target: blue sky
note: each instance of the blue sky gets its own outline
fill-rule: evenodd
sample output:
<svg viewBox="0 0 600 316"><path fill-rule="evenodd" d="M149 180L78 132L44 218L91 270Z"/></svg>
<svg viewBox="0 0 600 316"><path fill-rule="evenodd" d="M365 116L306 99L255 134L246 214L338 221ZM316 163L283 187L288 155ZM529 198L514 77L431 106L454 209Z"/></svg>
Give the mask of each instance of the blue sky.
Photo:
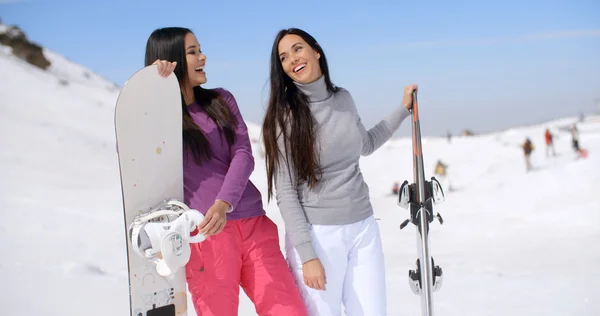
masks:
<svg viewBox="0 0 600 316"><path fill-rule="evenodd" d="M143 65L145 42L154 28L169 26L186 26L195 32L207 56L207 87L224 87L234 93L246 120L261 123L268 94L268 62L273 39L279 28L300 27L314 35L324 49L329 61L333 82L346 88L352 93L364 123L369 128L400 103L402 87L411 83L419 83L422 132L427 135L442 135L449 131L456 134L465 128L483 132L565 116L594 111L596 99L600 100L600 4L597 0L547 1L373 1L255 1L36 1L0 0L0 17L4 23L17 25L25 31L30 39L75 61L120 84ZM397 135L409 135L411 125L407 119Z"/></svg>

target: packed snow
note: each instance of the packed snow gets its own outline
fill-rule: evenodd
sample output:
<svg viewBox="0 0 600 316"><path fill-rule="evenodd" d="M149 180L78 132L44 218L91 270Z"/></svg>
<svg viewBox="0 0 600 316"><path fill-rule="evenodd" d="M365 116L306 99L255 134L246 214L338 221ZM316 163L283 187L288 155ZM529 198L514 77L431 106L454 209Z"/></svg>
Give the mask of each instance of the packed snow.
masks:
<svg viewBox="0 0 600 316"><path fill-rule="evenodd" d="M448 180L453 190L446 191L446 202L436 207L445 220L443 225L434 222L431 232L431 251L444 273L444 284L434 295L435 315L596 315L600 309L600 291L596 285L600 279L600 169L600 117L589 116L581 124L575 117L473 137L455 136L449 143L446 138L424 137L423 147L427 178L431 177L435 163L439 159L448 164ZM20 316L39 315L129 315L125 243L120 186L113 120L114 106L120 89L90 70L69 61L57 53L44 50L53 65L45 72L11 55L4 46L0 51L0 147L0 201L3 207L0 234L2 245L0 268L2 315ZM361 169L370 188L372 202L381 230L385 251L389 315L420 315L420 299L410 291L407 276L417 257L415 227L411 225L401 231L398 225L407 218L409 212L397 206L391 190L393 182L412 181L411 138L391 139L372 156L361 158ZM250 179L266 194L266 178L260 146L254 141L256 168ZM581 146L590 151L587 158L577 158L571 148L568 128L576 121L580 130ZM527 173L520 144L529 136L536 146L531 159L535 169ZM556 133L556 157L546 157L543 133L547 127ZM282 220L275 203L267 204L265 194L264 199L268 215L279 225L282 242L284 234ZM253 305L240 290L240 315L256 315ZM260 125L248 122L251 139L259 140ZM196 315L189 300L190 315ZM422 117L422 124L427 125L428 117Z"/></svg>

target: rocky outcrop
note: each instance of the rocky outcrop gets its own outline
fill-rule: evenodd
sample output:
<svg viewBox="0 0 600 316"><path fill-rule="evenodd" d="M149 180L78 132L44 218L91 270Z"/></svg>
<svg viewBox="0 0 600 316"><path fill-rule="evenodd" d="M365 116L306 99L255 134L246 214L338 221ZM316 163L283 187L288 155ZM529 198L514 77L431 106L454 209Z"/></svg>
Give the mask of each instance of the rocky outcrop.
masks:
<svg viewBox="0 0 600 316"><path fill-rule="evenodd" d="M13 55L24 60L33 65L45 70L51 65L50 61L44 56L42 47L28 40L24 32L16 26L9 26L0 23L2 31L0 33L0 44L11 47Z"/></svg>
<svg viewBox="0 0 600 316"><path fill-rule="evenodd" d="M475 134L472 130L468 129L464 129L462 134L464 135L462 136L474 136Z"/></svg>

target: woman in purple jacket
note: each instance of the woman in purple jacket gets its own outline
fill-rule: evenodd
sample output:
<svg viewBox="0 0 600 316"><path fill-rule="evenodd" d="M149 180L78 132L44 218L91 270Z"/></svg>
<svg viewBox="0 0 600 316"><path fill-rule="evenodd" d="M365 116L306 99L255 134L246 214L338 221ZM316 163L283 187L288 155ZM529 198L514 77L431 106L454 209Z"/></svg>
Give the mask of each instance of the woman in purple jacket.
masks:
<svg viewBox="0 0 600 316"><path fill-rule="evenodd" d="M197 315L237 316L240 285L253 302L259 315L306 315L306 309L280 248L277 226L266 216L262 203L261 194L249 179L254 167L254 161L246 125L232 94L223 88L207 89L200 86L208 81L204 70L206 59L194 34L189 29L172 27L155 30L147 41L145 65L157 64L160 75L167 76L174 72L180 84L183 114L184 167L184 203L206 215L197 232L207 235L207 240L192 245L192 255L186 267L187 281Z"/></svg>

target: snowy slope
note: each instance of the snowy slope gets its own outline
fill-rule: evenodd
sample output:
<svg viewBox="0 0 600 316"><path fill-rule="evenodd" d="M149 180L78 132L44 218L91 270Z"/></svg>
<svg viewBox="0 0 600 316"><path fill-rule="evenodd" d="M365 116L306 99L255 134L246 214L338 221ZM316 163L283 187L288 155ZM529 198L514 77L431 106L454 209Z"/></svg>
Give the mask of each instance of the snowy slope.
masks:
<svg viewBox="0 0 600 316"><path fill-rule="evenodd" d="M70 82L76 82L86 87L98 90L103 88L109 91L118 93L120 87L114 83L109 82L89 69L73 63L61 55L47 49L44 49L44 55L53 63L47 71L59 78L67 80Z"/></svg>
<svg viewBox="0 0 600 316"><path fill-rule="evenodd" d="M12 56L4 47L0 52L0 168L0 201L3 206L0 234L2 257L0 268L2 315L128 315L126 262L117 158L114 143L113 111L118 92L113 85L87 69L72 63L55 53L46 51L54 66L46 72L33 67ZM431 233L432 253L445 272L443 288L434 295L437 315L596 315L600 307L600 291L595 285L600 279L600 247L596 244L600 237L600 119L579 125L582 145L590 151L589 158L576 160L569 147L570 138L564 127L575 121L573 117L554 122L468 138L455 136L450 144L443 138L424 138L423 145L428 178L438 158L450 165L449 173L454 191L447 193L447 201L436 208L445 218L444 226L434 225ZM401 231L397 228L408 213L396 206L394 197L389 194L392 182L412 179L410 138L390 141L371 156L362 159L361 167L371 190L372 202L381 226L386 258L389 315L420 315L419 298L410 292L406 275L416 259L416 236L412 225ZM543 131L547 126L560 135L556 145L559 157L549 159L544 156ZM528 135L537 147L532 157L536 170L527 174L519 145ZM266 176L259 148L255 143L256 169L251 179L262 192L266 193ZM241 290L240 315L256 315L250 302ZM266 210L279 226L283 238L283 224L274 202ZM252 140L258 140L260 126L248 122Z"/></svg>

